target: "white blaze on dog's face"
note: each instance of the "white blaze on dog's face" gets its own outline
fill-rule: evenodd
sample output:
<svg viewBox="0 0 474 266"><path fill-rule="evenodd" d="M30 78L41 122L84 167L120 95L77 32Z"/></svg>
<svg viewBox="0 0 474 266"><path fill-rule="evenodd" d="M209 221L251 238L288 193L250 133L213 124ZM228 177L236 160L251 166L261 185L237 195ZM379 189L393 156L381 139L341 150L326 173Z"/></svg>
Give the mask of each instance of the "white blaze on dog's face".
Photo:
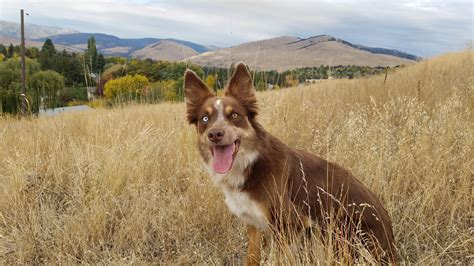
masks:
<svg viewBox="0 0 474 266"><path fill-rule="evenodd" d="M256 135L251 123L257 113L256 98L254 92L253 84L249 73L244 64L240 63L237 66L234 74L230 81L225 93L225 97L216 97L212 94L204 83L191 71L186 71L184 84L187 107L187 114L189 122L196 125L198 136L198 145L200 153L204 160L210 167L213 172L217 174L227 174L235 167L242 168L245 163L245 167L254 160L256 156L254 149L256 141Z"/></svg>

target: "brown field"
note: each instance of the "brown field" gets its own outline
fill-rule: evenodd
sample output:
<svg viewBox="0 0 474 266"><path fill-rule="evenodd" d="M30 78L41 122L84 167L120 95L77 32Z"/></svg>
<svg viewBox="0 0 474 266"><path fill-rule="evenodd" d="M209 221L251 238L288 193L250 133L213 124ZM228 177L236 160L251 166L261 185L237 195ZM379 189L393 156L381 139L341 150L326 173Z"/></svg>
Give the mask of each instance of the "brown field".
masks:
<svg viewBox="0 0 474 266"><path fill-rule="evenodd" d="M195 129L186 124L184 103L156 105L142 105L111 109L102 109L53 117L18 121L11 118L0 118L0 263L151 263L240 264L245 254L245 226L229 213L220 193L202 168L195 146ZM445 55L389 73L385 83L383 76L353 80L331 80L307 87L259 93L261 112L259 119L265 127L290 145L305 149L344 166L350 170L381 198L392 218L400 261L422 264L472 263L474 246L472 201L473 195L472 107L473 99L473 51ZM302 264L335 262L330 249L320 246L315 239L313 244L292 252L277 253L273 244L266 253L264 264ZM372 262L368 256L360 256L360 262Z"/></svg>

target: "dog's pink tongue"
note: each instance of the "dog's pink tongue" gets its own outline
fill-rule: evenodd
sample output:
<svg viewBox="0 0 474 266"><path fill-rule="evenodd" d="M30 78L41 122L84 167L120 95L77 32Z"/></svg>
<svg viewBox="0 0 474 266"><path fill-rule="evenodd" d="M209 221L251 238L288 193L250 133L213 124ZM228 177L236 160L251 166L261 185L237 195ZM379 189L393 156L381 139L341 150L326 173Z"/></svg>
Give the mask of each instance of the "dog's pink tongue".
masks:
<svg viewBox="0 0 474 266"><path fill-rule="evenodd" d="M215 146L213 150L214 154L213 159L213 168L215 172L223 174L229 171L232 165L234 148L234 144L230 144L232 145L219 146Z"/></svg>

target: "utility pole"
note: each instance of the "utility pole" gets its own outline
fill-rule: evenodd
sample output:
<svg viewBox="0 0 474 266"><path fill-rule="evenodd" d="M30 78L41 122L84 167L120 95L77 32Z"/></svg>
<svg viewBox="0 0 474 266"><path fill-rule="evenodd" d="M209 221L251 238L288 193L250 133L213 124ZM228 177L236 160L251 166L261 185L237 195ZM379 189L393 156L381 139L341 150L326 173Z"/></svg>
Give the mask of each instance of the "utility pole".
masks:
<svg viewBox="0 0 474 266"><path fill-rule="evenodd" d="M27 105L25 91L26 93L26 71L25 50L25 46L24 25L24 10L22 9L20 10L21 16L21 89L20 93L21 101L21 113L24 117L27 113Z"/></svg>

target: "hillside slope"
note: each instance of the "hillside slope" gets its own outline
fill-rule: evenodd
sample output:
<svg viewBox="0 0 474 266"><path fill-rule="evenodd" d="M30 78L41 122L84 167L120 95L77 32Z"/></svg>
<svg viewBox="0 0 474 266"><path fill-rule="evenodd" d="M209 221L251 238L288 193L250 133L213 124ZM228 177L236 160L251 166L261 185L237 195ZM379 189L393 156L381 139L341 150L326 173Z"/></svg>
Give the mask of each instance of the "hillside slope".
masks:
<svg viewBox="0 0 474 266"><path fill-rule="evenodd" d="M138 105L68 114L50 118L28 119L0 118L0 264L78 264L241 264L246 252L245 226L228 212L222 194L203 168L196 146L196 129L186 123L185 103L165 103L156 105ZM259 122L269 131L291 146L303 149L346 167L381 199L392 218L400 263L430 265L471 264L473 241L470 224L472 203L472 94L473 52L449 54L388 73L387 77L381 76L349 80L326 80L308 87L284 89L257 94L260 107ZM300 249L271 245L265 252L264 264L376 264L364 252L355 262L346 257L337 257L331 247L322 247L319 237L313 237Z"/></svg>
<svg viewBox="0 0 474 266"><path fill-rule="evenodd" d="M163 40L156 43L147 46L139 50L132 52L131 55L133 58L144 59L163 60L172 62L181 60L199 54L198 52L187 46L178 44L178 43L171 41Z"/></svg>
<svg viewBox="0 0 474 266"><path fill-rule="evenodd" d="M229 48L225 48L205 53L187 59L194 63L205 66L226 67L240 61L244 61L252 68L263 70L275 70L282 71L290 69L305 67L310 67L324 65L349 65L372 66L393 66L413 63L413 60L408 59L385 54L378 54L357 48L348 44L331 36L326 35L322 35L305 39L301 39L293 36L285 36L248 43Z"/></svg>

